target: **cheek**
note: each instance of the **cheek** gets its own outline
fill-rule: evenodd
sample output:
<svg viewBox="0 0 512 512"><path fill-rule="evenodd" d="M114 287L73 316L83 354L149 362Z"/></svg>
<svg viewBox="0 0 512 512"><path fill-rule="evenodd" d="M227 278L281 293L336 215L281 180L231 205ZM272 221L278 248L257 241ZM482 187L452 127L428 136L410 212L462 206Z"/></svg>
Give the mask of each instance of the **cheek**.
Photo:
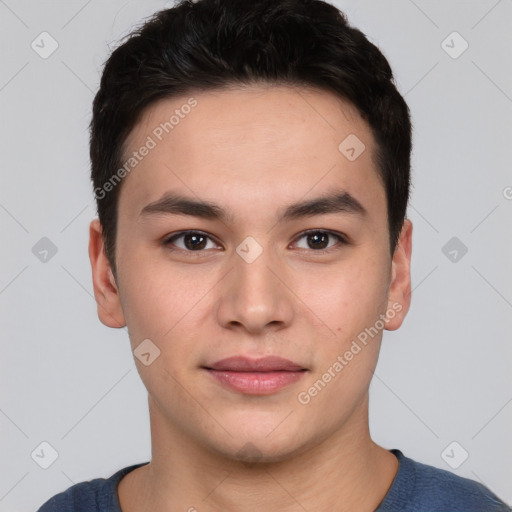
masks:
<svg viewBox="0 0 512 512"><path fill-rule="evenodd" d="M187 298L191 293L190 286L185 285L183 276L178 272L174 272L170 275L169 270L149 254L135 251L130 252L126 247L126 254L131 254L118 264L122 307L133 344L140 338L160 339L176 322L188 302Z"/></svg>
<svg viewBox="0 0 512 512"><path fill-rule="evenodd" d="M382 259L361 257L354 260L351 264L334 266L310 274L310 277L297 281L297 294L314 313L320 319L328 326L331 331L344 340L351 336L357 335L360 330L373 324L380 314L385 311L387 303L387 271Z"/></svg>
<svg viewBox="0 0 512 512"><path fill-rule="evenodd" d="M130 342L138 372L148 391L155 396L181 396L180 382L184 381L186 373L196 357L192 355L195 345L192 340L200 333L190 328L190 322L194 323L199 310L197 290L201 288L200 283L195 285L175 271L170 276L168 270L147 263L143 266L135 264L133 273L123 283L123 307L128 328ZM150 352L152 360L146 365L143 358L139 359L136 354ZM149 346L145 340L151 340Z"/></svg>
<svg viewBox="0 0 512 512"><path fill-rule="evenodd" d="M143 339L151 339L161 351L160 359L172 367L178 360L181 364L192 356L192 352L197 349L198 344L193 341L201 338L201 327L205 318L213 314L215 304L211 304L211 295L209 291L213 289L220 278L213 270L196 264L189 267L172 264L161 255L155 256L156 251L142 251L125 252L131 256L123 261L123 265L119 267L119 275L123 309L133 350Z"/></svg>

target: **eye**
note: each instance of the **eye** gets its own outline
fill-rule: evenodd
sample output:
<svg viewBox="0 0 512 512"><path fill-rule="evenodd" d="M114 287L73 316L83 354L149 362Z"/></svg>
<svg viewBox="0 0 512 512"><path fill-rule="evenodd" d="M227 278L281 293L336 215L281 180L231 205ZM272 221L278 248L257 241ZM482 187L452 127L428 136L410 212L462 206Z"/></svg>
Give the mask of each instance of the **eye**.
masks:
<svg viewBox="0 0 512 512"><path fill-rule="evenodd" d="M205 249L209 249L216 248L216 244L214 243L212 238L204 233L197 231L185 231L173 235L164 241L164 246L174 246L182 250L195 252L199 252Z"/></svg>
<svg viewBox="0 0 512 512"><path fill-rule="evenodd" d="M348 244L347 240L340 234L337 234L329 231L319 230L312 230L302 234L297 240L299 241L305 239L305 245L300 246L300 242L295 244L300 248L305 249L312 249L319 252L327 251L329 249L340 243L343 244Z"/></svg>

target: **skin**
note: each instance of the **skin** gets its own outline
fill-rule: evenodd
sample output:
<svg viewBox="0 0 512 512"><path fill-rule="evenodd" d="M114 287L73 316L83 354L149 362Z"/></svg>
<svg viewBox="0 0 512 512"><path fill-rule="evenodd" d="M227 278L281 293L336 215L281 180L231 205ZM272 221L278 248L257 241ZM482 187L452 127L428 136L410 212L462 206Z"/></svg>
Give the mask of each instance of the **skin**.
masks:
<svg viewBox="0 0 512 512"><path fill-rule="evenodd" d="M152 442L152 462L124 476L117 490L123 512L183 510L212 511L375 511L391 485L399 466L395 455L371 441L368 422L368 389L378 358L383 329L305 406L297 395L311 387L364 330L392 308L396 313L385 320L385 330L399 329L409 307L412 223L405 220L396 251L390 254L385 190L373 159L375 144L370 128L352 105L325 91L278 86L256 85L249 87L203 92L160 101L149 107L126 141L126 156L141 147L154 129L193 95L198 105L124 178L119 200L115 279L105 254L98 219L91 222L89 251L99 318L108 327L128 326L132 351L147 337L160 349L160 355L147 367L135 358L138 371L148 391ZM202 366L235 354L255 358L274 354L300 364L306 371L299 381L267 396L250 396L221 386ZM366 215L338 212L304 217L277 223L277 216L291 203L315 198L340 189L350 192L367 210ZM168 191L216 203L232 215L223 221L176 214L139 215L144 206L161 198ZM183 237L166 246L168 236L187 229L198 230L212 237L201 251L187 249ZM347 244L328 237L328 252L322 254L303 232L318 229L344 234ZM337 148L349 134L355 134L367 147L355 161L349 161ZM235 251L248 235L262 247L262 253L250 264Z"/></svg>

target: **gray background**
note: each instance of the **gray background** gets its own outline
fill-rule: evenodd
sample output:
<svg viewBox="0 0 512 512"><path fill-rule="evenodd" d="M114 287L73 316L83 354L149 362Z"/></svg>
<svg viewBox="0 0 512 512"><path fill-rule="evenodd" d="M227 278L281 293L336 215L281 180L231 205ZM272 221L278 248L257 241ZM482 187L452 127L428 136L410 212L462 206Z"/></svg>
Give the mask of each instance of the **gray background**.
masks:
<svg viewBox="0 0 512 512"><path fill-rule="evenodd" d="M413 191L409 214L414 224L412 308L401 330L385 334L382 352L371 389L371 430L375 441L388 448L398 448L415 459L482 482L512 505L512 383L511 379L512 285L512 177L511 170L512 74L510 64L512 41L512 1L354 0L336 2L389 58L400 89L410 106L415 127L413 163ZM2 234L0 301L2 340L0 363L0 511L32 511L51 496L77 482L111 474L126 465L149 460L150 442L146 395L132 359L126 330L107 329L97 319L87 251L89 221L96 215L89 175L87 124L103 61L118 39L149 14L173 2L111 0L67 1L0 0L0 40L2 47L0 74L1 143L0 220ZM60 46L45 60L30 46L34 40L39 52L51 50L51 41L40 33L47 30ZM48 442L59 455L47 470L39 466L51 462L51 450L41 443ZM53 256L47 241L38 242L46 236L58 250ZM442 249L453 236L456 245ZM470 456L455 469L466 451ZM466 40L470 47L459 56Z"/></svg>

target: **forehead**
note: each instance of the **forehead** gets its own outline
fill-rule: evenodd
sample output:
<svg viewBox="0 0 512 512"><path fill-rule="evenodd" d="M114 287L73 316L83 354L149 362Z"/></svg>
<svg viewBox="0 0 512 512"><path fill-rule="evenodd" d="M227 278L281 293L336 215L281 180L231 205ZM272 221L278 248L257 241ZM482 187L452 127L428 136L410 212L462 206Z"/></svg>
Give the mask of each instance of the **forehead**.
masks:
<svg viewBox="0 0 512 512"><path fill-rule="evenodd" d="M313 191L320 193L333 187L346 189L364 199L385 199L384 190L374 161L375 143L370 128L353 105L328 91L282 86L259 85L211 91L192 91L186 95L158 101L147 108L125 142L124 160L129 161L135 151L144 155L125 179L123 196L129 196L130 203L138 205L156 199L170 188L206 199L219 192L236 191L239 197L256 205L265 198L294 199ZM146 146L152 149L141 151Z"/></svg>
<svg viewBox="0 0 512 512"><path fill-rule="evenodd" d="M357 132L366 139L365 143L373 145L371 131L356 107L346 100L326 90L282 85L260 84L248 86L234 86L206 91L190 91L188 94L156 101L144 110L139 120L125 141L125 149L129 149L137 142L149 134L159 142L172 143L182 136L194 144L206 135L210 140L218 142L229 142L235 136L249 143L248 137L255 132L264 132L276 142L285 143L287 134L292 134L296 137L302 135L310 140L310 147L320 140L330 136L336 140L348 130ZM173 137L165 137L172 133Z"/></svg>

